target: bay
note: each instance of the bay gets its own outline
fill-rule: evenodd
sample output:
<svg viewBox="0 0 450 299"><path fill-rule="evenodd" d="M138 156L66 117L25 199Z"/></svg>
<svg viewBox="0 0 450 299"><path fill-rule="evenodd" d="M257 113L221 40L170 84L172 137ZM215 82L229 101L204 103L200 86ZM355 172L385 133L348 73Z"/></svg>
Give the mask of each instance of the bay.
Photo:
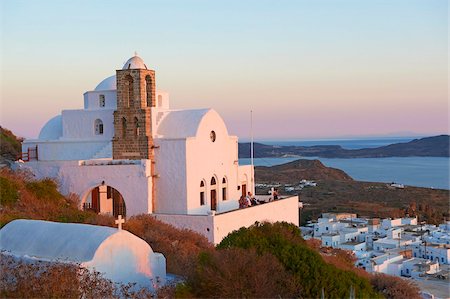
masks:
<svg viewBox="0 0 450 299"><path fill-rule="evenodd" d="M302 157L290 157L286 158L255 158L254 161L255 166L272 166L287 163L299 159L318 159L326 166L340 169L344 171L356 180L388 183L395 182L411 186L423 187L441 189L450 189L450 158L446 157L399 157L377 158L354 158L350 159L334 158ZM304 145L308 146L317 145L340 145L345 148L352 149L374 147L382 146L394 143L410 141L415 138L385 138L383 139L366 139L344 140L286 141L266 141L260 142L265 144L282 145ZM241 165L251 164L249 158L238 159Z"/></svg>

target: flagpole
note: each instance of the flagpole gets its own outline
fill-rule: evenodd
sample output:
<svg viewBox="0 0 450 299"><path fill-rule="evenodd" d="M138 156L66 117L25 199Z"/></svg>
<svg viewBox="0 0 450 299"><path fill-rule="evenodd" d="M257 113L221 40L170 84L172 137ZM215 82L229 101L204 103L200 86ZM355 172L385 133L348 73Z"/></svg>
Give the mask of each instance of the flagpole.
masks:
<svg viewBox="0 0 450 299"><path fill-rule="evenodd" d="M255 190L254 173L254 150L253 131L253 114L251 109L250 114L250 119L251 125L250 123L251 139L250 148L251 154L251 174L252 188L252 192L253 194Z"/></svg>

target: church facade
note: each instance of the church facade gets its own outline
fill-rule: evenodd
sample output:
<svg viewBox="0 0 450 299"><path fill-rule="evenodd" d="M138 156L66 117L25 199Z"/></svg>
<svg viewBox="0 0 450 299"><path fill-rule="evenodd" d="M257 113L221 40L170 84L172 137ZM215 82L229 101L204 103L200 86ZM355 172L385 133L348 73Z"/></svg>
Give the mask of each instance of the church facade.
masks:
<svg viewBox="0 0 450 299"><path fill-rule="evenodd" d="M134 56L114 75L100 82L95 89L84 94L84 108L76 110L63 110L61 114L49 120L42 129L37 139L23 141L22 148L24 162L21 167L30 169L38 178L53 177L59 181L62 194L75 193L80 197L80 208L89 209L99 213L129 216L146 213L179 227L190 228L204 234L213 242L217 242L226 230L240 228L221 224L223 233L216 234L218 216L228 213L244 213L237 208L240 196L250 191L254 193L253 169L249 165L241 166L238 161L238 138L229 134L226 125L218 113L212 109L192 109L178 110L170 108L169 93L156 90L156 75L154 70L150 70L139 56ZM295 208L290 215L283 207L278 216L261 219L264 211L250 217L252 222L266 220L277 221L281 220L298 223L298 197L284 201Z"/></svg>

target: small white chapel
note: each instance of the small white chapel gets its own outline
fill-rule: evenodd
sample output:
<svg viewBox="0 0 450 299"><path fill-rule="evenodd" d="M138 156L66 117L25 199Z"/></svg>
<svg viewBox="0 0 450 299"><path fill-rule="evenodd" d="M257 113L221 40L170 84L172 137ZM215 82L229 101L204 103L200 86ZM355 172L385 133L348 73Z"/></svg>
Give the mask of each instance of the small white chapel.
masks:
<svg viewBox="0 0 450 299"><path fill-rule="evenodd" d="M212 109L171 109L168 92L156 90L156 75L139 56L134 55L115 74L103 80L92 90L84 93L84 108L75 110L64 110L44 125L37 139L26 139L22 145L22 162L18 166L31 170L37 178L51 177L57 180L63 194L75 193L80 197L80 208L111 215L128 217L139 214L151 214L158 219L180 228L187 228L203 234L213 243L218 243L230 232L258 221L287 221L298 225L298 197L296 196L245 209L239 209L238 199L249 191L254 194L255 185L252 166L238 164L238 137L229 135L226 125L218 113Z"/></svg>
<svg viewBox="0 0 450 299"><path fill-rule="evenodd" d="M162 254L154 252L148 243L127 231L121 229L121 223L119 229L103 226L73 223L62 223L38 220L17 219L10 222L0 229L0 250L1 254L11 255L16 258L28 260L35 260L51 262L77 264L90 270L94 270L102 273L104 278L120 284L136 283L140 289L144 287L153 291L166 283L166 260Z"/></svg>

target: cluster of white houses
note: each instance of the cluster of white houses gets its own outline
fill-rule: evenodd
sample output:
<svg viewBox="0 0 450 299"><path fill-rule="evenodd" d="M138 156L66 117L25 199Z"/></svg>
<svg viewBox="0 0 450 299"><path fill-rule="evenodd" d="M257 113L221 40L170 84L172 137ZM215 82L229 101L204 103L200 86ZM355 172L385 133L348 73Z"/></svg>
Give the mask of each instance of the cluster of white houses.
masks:
<svg viewBox="0 0 450 299"><path fill-rule="evenodd" d="M450 221L438 226L418 223L416 218L378 219L359 218L355 213L323 213L316 223L311 223L302 229L305 238L320 238L323 247L330 247L353 251L357 259L356 265L370 272L378 272L393 275L411 277L417 277L429 274L439 274L441 264L450 265Z"/></svg>
<svg viewBox="0 0 450 299"><path fill-rule="evenodd" d="M95 89L84 94L84 108L75 110L64 110L44 125L37 139L27 139L22 143L23 161L19 167L30 169L38 178L49 177L58 179L62 194L75 193L81 198L80 208L91 209L99 213L128 216L140 214L150 214L161 220L181 228L188 228L203 234L213 243L218 243L230 232L258 221L287 221L298 225L298 196L292 197L243 210L239 208L238 199L249 191L254 192L253 168L249 165L240 166L238 160L238 137L229 135L224 121L214 109L189 109L179 110L170 108L168 92L156 90L156 75L154 70L149 69L142 59L136 55L128 60L116 73L100 82Z"/></svg>

